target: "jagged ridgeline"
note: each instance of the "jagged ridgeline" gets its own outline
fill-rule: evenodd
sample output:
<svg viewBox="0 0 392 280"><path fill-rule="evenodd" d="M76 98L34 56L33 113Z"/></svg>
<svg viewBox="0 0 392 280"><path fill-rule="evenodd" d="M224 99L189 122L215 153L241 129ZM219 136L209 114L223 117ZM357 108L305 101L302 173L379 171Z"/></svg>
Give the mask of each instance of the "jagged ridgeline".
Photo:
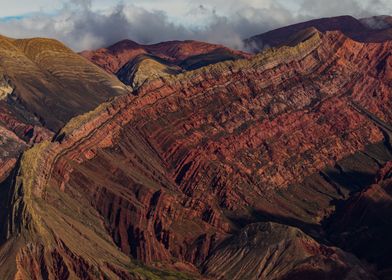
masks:
<svg viewBox="0 0 392 280"><path fill-rule="evenodd" d="M391 257L389 250L368 256L356 248L358 242L345 242L344 231L356 224L342 224L342 210L354 203L353 213L361 212L361 205L369 205L367 199L372 192L361 193L376 188L381 202L390 199L387 192L391 157L391 41L367 44L353 41L338 31L322 33L310 28L290 38L292 45L215 62L216 50L206 52L204 59L201 54L188 54L175 61L175 55L163 58L150 50L142 56L124 53L119 62L113 55L101 65L106 72L83 58L69 59L84 65L73 73L66 71L59 73L28 51L29 42L3 39L40 69L47 67L45 75L53 75L55 81L90 82L86 95L94 96L94 86L102 84L113 94L111 100L97 102L93 109L66 120L54 137L44 137L35 144L24 140L26 150L1 185L0 279L376 279L391 270L388 262L381 261ZM388 223L377 224L377 231L367 218L357 223L364 226L359 243L373 242L380 227L387 227ZM120 73L128 79L141 78L131 93L112 73ZM17 96L19 86L9 69L5 82ZM92 55L95 64L105 57L106 49ZM184 62L189 57L196 70L186 71ZM93 79L90 71L96 71L99 78ZM355 203L356 196L368 203ZM169 48L171 54L184 48ZM30 80L25 76L20 83Z"/></svg>

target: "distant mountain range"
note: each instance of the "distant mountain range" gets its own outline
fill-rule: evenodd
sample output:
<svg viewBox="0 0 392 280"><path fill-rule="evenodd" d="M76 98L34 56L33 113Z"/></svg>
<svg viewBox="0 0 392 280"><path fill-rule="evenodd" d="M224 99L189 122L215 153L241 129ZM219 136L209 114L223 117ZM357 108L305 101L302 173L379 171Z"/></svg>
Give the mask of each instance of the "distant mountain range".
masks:
<svg viewBox="0 0 392 280"><path fill-rule="evenodd" d="M342 16L338 17L317 19L292 25L267 32L250 38L244 41L249 49L258 50L270 47L275 47L285 45L296 45L296 40L295 36L302 31L309 28L314 28L321 32L334 31L340 31L346 36L354 40L361 42L381 42L392 39L392 16L378 16L369 18L359 19L349 16Z"/></svg>

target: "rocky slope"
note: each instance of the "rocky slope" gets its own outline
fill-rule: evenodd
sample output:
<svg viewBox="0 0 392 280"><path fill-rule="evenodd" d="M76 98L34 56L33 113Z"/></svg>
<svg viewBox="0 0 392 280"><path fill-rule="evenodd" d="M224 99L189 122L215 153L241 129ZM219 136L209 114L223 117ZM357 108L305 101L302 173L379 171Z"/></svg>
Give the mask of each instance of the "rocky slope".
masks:
<svg viewBox="0 0 392 280"><path fill-rule="evenodd" d="M205 273L209 275L214 279L324 279L376 279L374 276L370 275L359 261L353 256L344 252L337 248L321 245L301 231L295 228L284 225L272 223L249 224L237 234L220 245L211 255L205 265Z"/></svg>
<svg viewBox="0 0 392 280"><path fill-rule="evenodd" d="M392 265L391 260L391 254L392 244L389 237L392 233L392 222L391 218L392 210L392 199L391 195L392 183L392 163L390 160L379 172L374 183L359 193L355 195L339 207L337 212L328 220L327 227L332 240L341 246L355 253L362 258L378 264L378 268L382 271L382 276L388 278L390 274Z"/></svg>
<svg viewBox="0 0 392 280"><path fill-rule="evenodd" d="M205 66L223 61L234 60L250 57L248 53L230 49L221 45L217 45L195 41L172 41L151 45L141 45L135 42L128 40L124 40L106 48L102 48L94 51L85 51L81 53L82 56L109 72L117 75L121 81L127 85L131 85L136 88L145 82L161 76L174 75L185 71L192 70Z"/></svg>
<svg viewBox="0 0 392 280"><path fill-rule="evenodd" d="M168 74L142 84L130 94L121 95L68 122L51 141L46 140L24 153L19 165L2 184L1 218L4 222L0 238L0 274L6 279L17 277L24 279L31 275L52 279L71 277L87 279L139 279L201 277L219 278L248 277L245 271L256 271L267 279L340 278L370 279L382 275L357 257L332 246L323 222L336 211L336 201L345 202L372 183L377 173L392 157L389 125L392 121L392 59L391 55L392 42L376 43L358 43L338 32L313 32L295 46L269 50L248 59L223 62L175 75ZM381 268L378 259L368 259L371 263ZM278 248L278 255L268 254L274 248ZM222 258L227 259L227 267L222 266ZM266 236L270 238L268 244L262 243ZM149 266L140 266L134 258Z"/></svg>
<svg viewBox="0 0 392 280"><path fill-rule="evenodd" d="M116 73L127 63L140 55L147 55L156 57L175 64L180 64L189 61L194 60L199 56L213 54L225 54L225 56L222 60L232 59L236 58L249 56L249 54L227 48L221 45L217 45L195 41L172 41L160 43L152 45L142 45L130 40L123 40L107 48L103 48L93 51L85 51L81 52L81 55L107 71L112 73Z"/></svg>
<svg viewBox="0 0 392 280"><path fill-rule="evenodd" d="M125 86L113 76L108 74L79 56L58 41L38 38L25 40L17 40L0 36L0 129L1 133L0 140L0 180L4 179L12 169L21 153L28 147L34 144L53 137L54 133L73 117L93 109L101 103L121 94L125 94L127 90Z"/></svg>
<svg viewBox="0 0 392 280"><path fill-rule="evenodd" d="M321 32L332 31L339 31L354 40L361 42L381 42L392 39L392 17L388 16L381 16L361 19L357 19L350 16L341 16L337 17L317 19L284 27L251 37L245 41L247 48L256 52L263 49L273 47L284 45L293 45L293 38L297 33L309 28L315 28Z"/></svg>
<svg viewBox="0 0 392 280"><path fill-rule="evenodd" d="M139 87L150 80L158 78L172 75L176 75L184 71L180 66L171 63L157 57L146 55L139 55L124 65L116 74L121 81L126 85L130 85L135 89Z"/></svg>
<svg viewBox="0 0 392 280"><path fill-rule="evenodd" d="M5 78L13 89L15 89L12 96L29 112L37 117L44 126L56 131L73 117L91 110L109 98L125 93L125 86L114 77L89 63L59 42L53 40L40 38L23 40L16 40L0 36L0 53L1 57L0 66L0 76Z"/></svg>

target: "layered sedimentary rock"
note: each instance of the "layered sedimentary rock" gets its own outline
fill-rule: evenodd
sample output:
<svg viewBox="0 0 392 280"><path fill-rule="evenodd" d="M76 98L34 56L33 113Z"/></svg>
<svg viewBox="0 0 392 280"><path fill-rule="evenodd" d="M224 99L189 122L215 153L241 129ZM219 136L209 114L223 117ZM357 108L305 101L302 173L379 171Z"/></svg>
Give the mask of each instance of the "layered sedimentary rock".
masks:
<svg viewBox="0 0 392 280"><path fill-rule="evenodd" d="M131 94L121 95L90 112L72 119L51 141L45 141L26 152L20 162L20 168L9 176L2 189L6 194L2 205L6 227L2 228L0 264L13 263L12 270L0 270L8 278L15 274L23 278L31 272L54 279L66 275L89 278L108 278L196 277L230 277L234 273L229 266L225 271L218 260L229 250L234 257L242 246L224 249L226 242L253 233L265 257L270 245L261 245L259 237L272 232L278 244L288 245L289 251L282 250L281 260L299 261L289 269L281 262L262 265L262 260L251 269L270 271L265 279L294 278L307 275L325 276L328 280L337 277L360 277L369 279L376 273L354 256L330 246L322 228L324 219L336 210L333 201L344 201L370 184L381 166L392 158L389 134L392 115L390 42L365 44L352 41L339 32L312 33L296 46L269 50L248 59L223 62L176 75L166 75L142 84ZM131 259L136 259L162 270L136 266ZM249 263L233 260L233 267L245 270ZM262 221L273 221L301 229L276 224L250 225ZM181 270L187 274L170 273L165 270ZM298 256L283 255L291 251L298 251Z"/></svg>
<svg viewBox="0 0 392 280"><path fill-rule="evenodd" d="M141 45L135 42L128 40L124 40L106 48L102 48L95 51L83 51L81 55L105 70L116 75L125 84L137 88L145 82L170 75L175 75L189 70L193 70L201 67L220 62L234 60L251 57L251 55L245 52L230 49L223 46L195 41L172 41L151 45Z"/></svg>
<svg viewBox="0 0 392 280"><path fill-rule="evenodd" d="M117 73L118 78L126 85L130 85L135 89L139 87L150 80L156 79L162 77L179 74L184 71L181 67L175 64L170 63L157 57L146 55L139 55L124 65Z"/></svg>
<svg viewBox="0 0 392 280"><path fill-rule="evenodd" d="M250 55L244 52L233 50L230 49L221 45L211 44L203 42L193 41L174 41L164 42L152 45L142 45L130 40L124 40L106 48L102 48L94 51L85 51L81 52L81 55L107 71L111 73L116 73L126 64L141 55L153 56L166 61L170 63L179 65L183 64L185 69L189 69L191 65L194 65L196 60L201 61L210 57L210 62L204 64L211 64L225 60L230 60L238 58L249 57ZM215 54L216 58L212 61L211 57Z"/></svg>
<svg viewBox="0 0 392 280"><path fill-rule="evenodd" d="M54 40L37 38L35 39L17 40L0 36L0 77L6 77L8 86L2 89L14 88L13 95L16 102L26 110L37 117L44 126L56 131L73 117L93 109L103 102L113 97L126 92L126 87L113 76L109 75L101 69L88 62L59 42ZM5 94L1 94L3 103ZM2 103L1 107L6 106Z"/></svg>
<svg viewBox="0 0 392 280"><path fill-rule="evenodd" d="M0 149L0 180L4 180L14 166L21 153L27 148L42 141L51 139L56 131L73 117L93 109L103 102L114 97L127 92L127 88L118 79L80 57L58 41L40 38L20 40L0 36L0 128L1 132Z"/></svg>
<svg viewBox="0 0 392 280"><path fill-rule="evenodd" d="M284 225L272 223L259 223L246 226L237 234L220 245L211 255L205 265L205 273L215 279L320 279L376 279L376 277L368 272L366 267L353 256L344 252L338 248L321 245L298 229Z"/></svg>

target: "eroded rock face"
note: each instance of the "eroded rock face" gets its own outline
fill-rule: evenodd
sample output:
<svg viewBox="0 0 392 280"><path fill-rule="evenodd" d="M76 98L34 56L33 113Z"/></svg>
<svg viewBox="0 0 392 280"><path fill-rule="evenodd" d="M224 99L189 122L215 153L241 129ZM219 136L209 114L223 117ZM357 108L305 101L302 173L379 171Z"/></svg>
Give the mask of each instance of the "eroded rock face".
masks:
<svg viewBox="0 0 392 280"><path fill-rule="evenodd" d="M0 100L2 100L4 99L14 91L14 89L12 85L10 83L7 77L2 77L4 78L0 79Z"/></svg>
<svg viewBox="0 0 392 280"><path fill-rule="evenodd" d="M214 279L311 279L378 279L370 273L354 256L344 252L338 248L321 245L298 229L274 223L258 223L248 225L237 234L223 243L215 250L211 254L208 260L204 265L205 273Z"/></svg>
<svg viewBox="0 0 392 280"><path fill-rule="evenodd" d="M20 40L0 36L0 129L1 133L0 146L0 181L4 180L10 172L23 151L35 144L52 138L56 131L73 117L93 109L101 103L110 98L127 92L126 87L113 76L98 68L76 54L59 42L54 40L38 38L32 39Z"/></svg>
<svg viewBox="0 0 392 280"><path fill-rule="evenodd" d="M144 55L152 56L163 60L173 64L179 65L183 64L184 69L188 69L193 65L195 65L194 61L202 61L204 56L205 59L214 54L220 54L221 59L216 59L207 64L210 64L225 60L231 60L235 58L239 58L250 57L250 54L243 52L229 49L221 45L218 45L195 41L174 41L164 42L152 45L142 45L130 40L124 40L106 48L102 48L94 51L84 51L80 53L82 56L111 73L118 73L121 68L139 56Z"/></svg>
<svg viewBox="0 0 392 280"><path fill-rule="evenodd" d="M321 221L334 211L333 200L346 200L351 192L359 191L364 187L354 176L359 172L374 174L390 156L389 125L392 119L391 88L388 56L392 42L365 44L352 41L339 32L315 33L295 47L268 51L247 60L224 62L174 76L168 76L145 83L132 94L120 96L89 113L73 119L58 133L53 141L46 141L30 150L23 157L20 170L13 181L18 186L24 223L19 227L35 233L20 245L24 249L18 253L17 260L39 259L42 244L45 254L61 254L67 270L75 272L78 263L84 263L99 276L109 272L131 278L123 272L131 270L139 278L149 274L135 270L130 257L160 268L184 268L197 278L198 270L221 276L230 275L230 269L224 273L217 265L222 244L247 225L265 219L278 221L301 228L304 232L322 237ZM337 249L331 249L318 243L297 229L278 226L276 238L289 241L291 250L301 252L298 257L302 262L289 271L277 263L272 271L281 277L297 278L307 272L328 277L368 276L372 274L356 258ZM68 253L51 252L62 243ZM317 274L311 266L313 262L323 271ZM168 272L147 271L152 273L170 276ZM39 244L30 250L26 244ZM10 237L19 232L10 230ZM12 217L10 225L18 222ZM106 257L97 261L97 255Z"/></svg>
<svg viewBox="0 0 392 280"><path fill-rule="evenodd" d="M124 40L106 48L99 49L95 51L87 51L81 52L81 55L108 72L113 73L125 84L136 90L142 85L152 80L178 74L186 71L193 70L216 63L241 59L250 58L251 54L244 52L230 49L223 46L194 41L173 41L150 45L141 45L129 40Z"/></svg>
<svg viewBox="0 0 392 280"><path fill-rule="evenodd" d="M131 86L135 90L145 83L158 78L162 78L181 73L187 71L196 69L223 61L230 61L252 57L249 53L230 49L223 46L194 41L172 41L151 45L141 45L129 40L124 40L106 48L99 49L95 51L85 51L80 54L108 72L113 73L125 84Z"/></svg>
<svg viewBox="0 0 392 280"><path fill-rule="evenodd" d="M328 33L319 40L315 38L298 49L298 53L291 49L287 54L295 59L291 61L286 58L283 51L271 54L271 61L268 55L246 62L237 68L235 63L227 67L221 65L170 80L147 84L139 90L134 113L128 125L122 127L113 148L95 153L95 157L82 167L74 167L68 182L70 188L88 190L87 196L95 195L98 199L94 204L107 220L115 241L125 252L146 262L167 261L172 257L198 264L202 263L217 242L234 230L236 218L254 220L249 211L272 213L303 220L297 207L301 204L293 206L276 196L276 190L284 191L290 185L302 182L304 178L372 144L384 141L383 131L374 119L390 122L390 86L377 77L377 61L363 65L361 56L372 54L382 60L390 45L354 43L338 33ZM316 225L329 210L327 206L309 220ZM109 170L98 178L88 177L89 171ZM369 88L380 93L380 99L369 97ZM328 191L338 198L345 195L336 194L335 186L329 184ZM115 195L131 189L128 199ZM205 230L219 232L216 236L204 235ZM377 169L377 163L372 162L368 168ZM140 139L135 144L124 139ZM283 203L276 208L271 201ZM331 201L324 197L325 205Z"/></svg>
<svg viewBox="0 0 392 280"><path fill-rule="evenodd" d="M362 191L351 198L340 207L334 216L329 219L328 227L331 239L344 248L353 252L362 258L372 262L376 262L383 278L387 278L389 274L391 266L391 254L392 244L389 237L392 233L392 222L391 218L392 210L392 199L391 195L392 185L392 162L389 160L379 172L375 181L372 185Z"/></svg>

